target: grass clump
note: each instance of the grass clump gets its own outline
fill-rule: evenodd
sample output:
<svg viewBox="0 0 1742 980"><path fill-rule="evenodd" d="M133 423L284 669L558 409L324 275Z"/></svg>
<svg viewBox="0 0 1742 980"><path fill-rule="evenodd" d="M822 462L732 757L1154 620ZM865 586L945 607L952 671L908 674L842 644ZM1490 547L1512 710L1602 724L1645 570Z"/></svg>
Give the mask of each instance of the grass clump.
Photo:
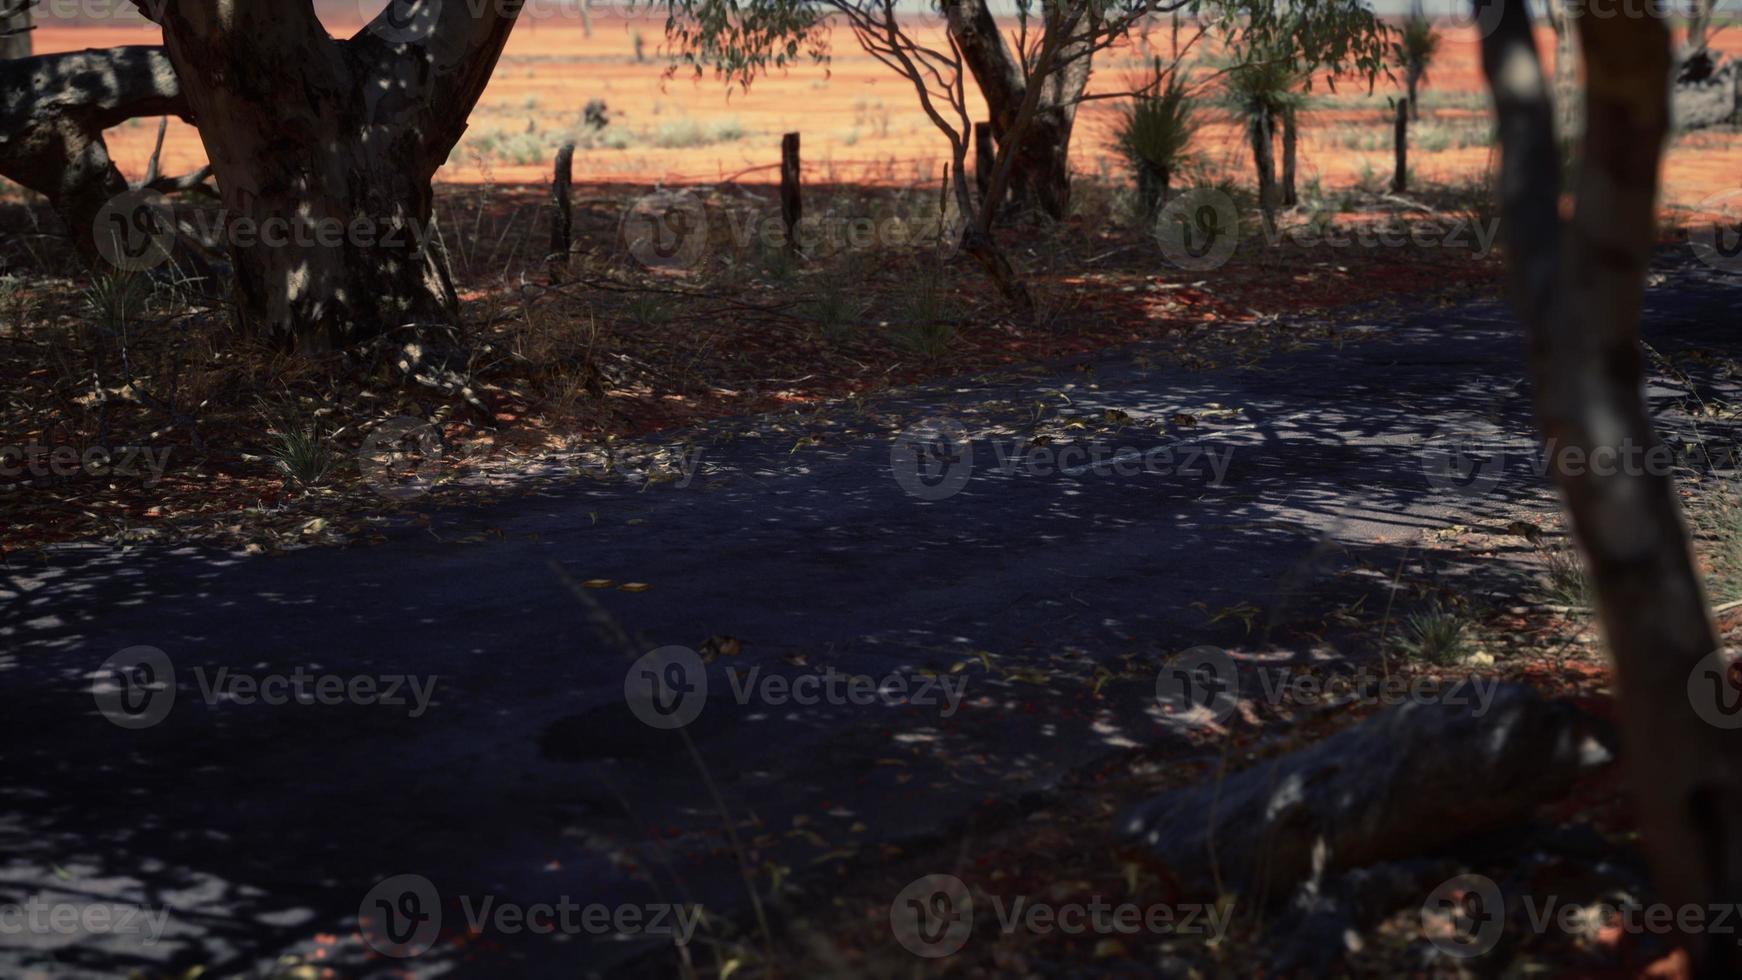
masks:
<svg viewBox="0 0 1742 980"><path fill-rule="evenodd" d="M1147 82L1135 87L1137 94L1120 107L1115 126L1115 147L1131 172L1139 189L1140 200L1146 219L1165 203L1173 178L1191 162L1191 146L1200 126L1184 78L1177 72L1162 70L1158 58L1155 69Z"/></svg>
<svg viewBox="0 0 1742 980"><path fill-rule="evenodd" d="M1435 603L1425 610L1408 616L1403 625L1403 634L1397 642L1403 653L1410 657L1438 665L1454 664L1465 660L1473 649L1472 631L1468 619L1457 612Z"/></svg>

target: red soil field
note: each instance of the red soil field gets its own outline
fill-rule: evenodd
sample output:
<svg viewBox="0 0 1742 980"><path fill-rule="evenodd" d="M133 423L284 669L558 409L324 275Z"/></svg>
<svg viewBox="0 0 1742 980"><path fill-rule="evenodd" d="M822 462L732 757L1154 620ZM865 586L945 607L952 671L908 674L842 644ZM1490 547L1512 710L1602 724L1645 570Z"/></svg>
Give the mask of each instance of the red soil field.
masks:
<svg viewBox="0 0 1742 980"><path fill-rule="evenodd" d="M576 156L576 177L580 181L680 184L735 178L748 184L775 181L780 133L802 132L807 176L824 181L906 185L935 183L940 178L948 147L924 117L908 84L856 50L848 36L837 37L831 65L805 65L734 91L712 76L695 80L687 70L666 78L662 19L595 16L589 32L580 20L547 12L519 25L462 142L439 177L450 184L546 182L551 153L568 132L579 130L582 109L591 98L607 102L612 121L606 132L626 145L583 148ZM1410 157L1418 180L1456 184L1476 178L1488 162L1486 105L1474 30L1447 24L1447 38L1424 91L1426 112ZM1384 101L1398 86L1383 79L1371 97L1357 81L1345 80L1334 97L1317 84L1320 97L1302 125L1301 180L1330 189L1391 172L1390 112ZM1665 206L1684 208L1739 185L1742 145L1734 131L1712 131L1679 136L1667 157ZM1121 176L1120 166L1108 153L1114 102L1085 103L1073 149L1076 171ZM41 27L34 38L39 53L159 41L154 27ZM1249 163L1235 128L1212 103L1199 150L1208 169L1248 182ZM111 147L124 170L138 174L149 155L157 126L140 119L111 134ZM1091 91L1121 90L1148 59L1139 44L1100 57ZM172 120L164 163L172 172L194 169L205 159L195 130ZM1722 32L1716 42L1731 53L1742 51L1742 32ZM477 143L491 138L514 145L512 153L478 151ZM331 21L334 34L351 34L361 21ZM645 44L645 62L635 60L637 34ZM969 85L976 119L984 114ZM1553 51L1545 29L1540 49Z"/></svg>

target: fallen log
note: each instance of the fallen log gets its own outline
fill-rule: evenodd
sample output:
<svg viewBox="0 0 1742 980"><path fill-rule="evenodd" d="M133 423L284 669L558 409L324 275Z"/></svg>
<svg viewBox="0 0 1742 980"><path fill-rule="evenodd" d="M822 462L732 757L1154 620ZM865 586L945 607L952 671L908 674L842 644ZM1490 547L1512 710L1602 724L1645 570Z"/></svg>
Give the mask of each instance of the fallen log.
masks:
<svg viewBox="0 0 1742 980"><path fill-rule="evenodd" d="M1243 770L1219 781L1164 793L1134 808L1121 821L1121 831L1150 845L1188 887L1254 897L1260 902L1289 899L1302 883L1334 871L1432 854L1459 840L1525 823L1537 804L1563 796L1577 778L1611 761L1613 740L1607 724L1564 702L1547 701L1525 685L1502 685L1486 709L1442 703L1412 703L1389 710L1314 745Z"/></svg>

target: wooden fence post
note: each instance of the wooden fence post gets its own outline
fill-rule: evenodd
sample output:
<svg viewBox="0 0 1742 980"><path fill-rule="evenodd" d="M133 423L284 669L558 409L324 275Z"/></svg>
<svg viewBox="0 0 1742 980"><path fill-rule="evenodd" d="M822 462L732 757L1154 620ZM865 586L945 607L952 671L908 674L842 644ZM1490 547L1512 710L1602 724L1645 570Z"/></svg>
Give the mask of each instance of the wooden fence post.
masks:
<svg viewBox="0 0 1742 980"><path fill-rule="evenodd" d="M1402 98L1397 101L1395 124L1395 165L1392 189L1394 193L1401 193L1407 190L1407 147L1409 114L1409 99Z"/></svg>
<svg viewBox="0 0 1742 980"><path fill-rule="evenodd" d="M786 133L782 140L781 182L780 194L783 222L785 226L788 248L796 253L799 249L798 225L802 217L800 133Z"/></svg>

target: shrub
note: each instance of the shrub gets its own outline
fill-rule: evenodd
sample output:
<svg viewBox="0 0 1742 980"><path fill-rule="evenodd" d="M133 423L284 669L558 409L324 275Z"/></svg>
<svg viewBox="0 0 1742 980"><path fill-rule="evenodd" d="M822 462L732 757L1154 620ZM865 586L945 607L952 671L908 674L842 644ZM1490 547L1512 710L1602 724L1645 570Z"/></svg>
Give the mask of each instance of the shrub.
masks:
<svg viewBox="0 0 1742 980"><path fill-rule="evenodd" d="M1189 98L1185 80L1175 71L1162 72L1158 61L1155 71L1148 83L1137 88L1137 94L1120 108L1115 128L1115 146L1135 176L1146 217L1151 216L1166 201L1172 179L1190 160L1190 148L1200 124Z"/></svg>

